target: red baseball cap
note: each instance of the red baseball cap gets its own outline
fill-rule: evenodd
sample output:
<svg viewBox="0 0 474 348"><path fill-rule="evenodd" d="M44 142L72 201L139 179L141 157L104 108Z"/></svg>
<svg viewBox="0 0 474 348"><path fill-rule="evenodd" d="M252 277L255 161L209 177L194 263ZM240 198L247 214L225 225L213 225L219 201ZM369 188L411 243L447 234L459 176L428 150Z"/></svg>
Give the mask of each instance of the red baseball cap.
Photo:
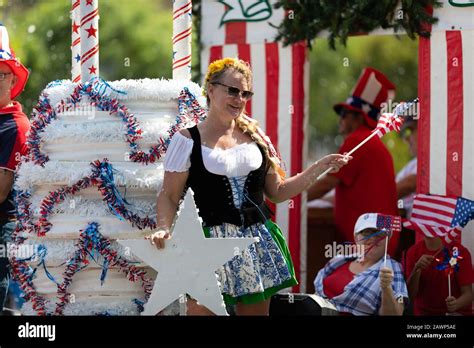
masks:
<svg viewBox="0 0 474 348"><path fill-rule="evenodd" d="M0 63L6 64L17 78L17 83L12 87L10 99L14 100L24 89L29 76L29 72L27 68L21 64L19 60L16 57L13 50L10 48L9 41L8 31L4 25L0 23Z"/></svg>

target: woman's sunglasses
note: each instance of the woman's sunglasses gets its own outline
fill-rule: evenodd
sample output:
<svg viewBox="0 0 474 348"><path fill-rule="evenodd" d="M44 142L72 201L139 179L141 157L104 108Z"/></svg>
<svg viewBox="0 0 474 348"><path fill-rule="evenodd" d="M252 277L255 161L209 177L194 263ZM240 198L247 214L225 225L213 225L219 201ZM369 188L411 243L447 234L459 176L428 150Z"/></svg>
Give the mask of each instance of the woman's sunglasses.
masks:
<svg viewBox="0 0 474 348"><path fill-rule="evenodd" d="M227 87L227 91L228 95L234 97L238 97L241 95L244 100L248 100L253 96L253 92L244 90L243 91L236 87L230 86L227 85L219 82L212 82L211 84L221 85L222 86Z"/></svg>

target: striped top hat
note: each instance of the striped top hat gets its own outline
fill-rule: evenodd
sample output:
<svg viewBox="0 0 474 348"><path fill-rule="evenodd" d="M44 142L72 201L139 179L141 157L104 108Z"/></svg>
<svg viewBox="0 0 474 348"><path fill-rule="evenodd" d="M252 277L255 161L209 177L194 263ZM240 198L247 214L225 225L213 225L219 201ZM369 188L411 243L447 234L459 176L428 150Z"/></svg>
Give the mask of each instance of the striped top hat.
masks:
<svg viewBox="0 0 474 348"><path fill-rule="evenodd" d="M20 62L16 57L12 49L10 48L8 32L5 26L0 23L0 62L8 65L12 72L17 77L17 81L11 90L11 94L10 99L16 98L24 89L28 78L29 72Z"/></svg>
<svg viewBox="0 0 474 348"><path fill-rule="evenodd" d="M340 114L341 110L346 109L346 110L358 112L362 114L367 125L371 128L375 128L382 104L395 97L395 86L385 75L373 68L368 67L363 70L350 96L345 102L334 105L334 109L336 113Z"/></svg>

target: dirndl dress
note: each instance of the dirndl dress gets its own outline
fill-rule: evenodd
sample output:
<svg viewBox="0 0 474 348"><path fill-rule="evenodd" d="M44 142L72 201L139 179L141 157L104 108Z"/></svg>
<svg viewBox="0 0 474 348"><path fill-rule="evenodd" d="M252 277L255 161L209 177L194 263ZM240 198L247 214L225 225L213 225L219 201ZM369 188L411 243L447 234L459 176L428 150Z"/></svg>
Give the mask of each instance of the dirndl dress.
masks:
<svg viewBox="0 0 474 348"><path fill-rule="evenodd" d="M204 236L212 238L258 237L259 241L252 244L241 253L219 268L216 272L226 304L231 305L238 303L251 304L260 302L268 299L280 290L291 287L298 284L289 250L281 229L269 218L265 223L258 222L247 227L224 223L220 225L203 228ZM244 187L247 175L250 171L260 166L262 160L260 151L255 143L241 144L228 150L212 149L202 146L203 161L208 171L227 176L231 185L235 208L240 208L244 201ZM179 133L176 133L173 137L166 153L164 167L166 171L183 172L188 170L190 166L190 156L194 141Z"/></svg>

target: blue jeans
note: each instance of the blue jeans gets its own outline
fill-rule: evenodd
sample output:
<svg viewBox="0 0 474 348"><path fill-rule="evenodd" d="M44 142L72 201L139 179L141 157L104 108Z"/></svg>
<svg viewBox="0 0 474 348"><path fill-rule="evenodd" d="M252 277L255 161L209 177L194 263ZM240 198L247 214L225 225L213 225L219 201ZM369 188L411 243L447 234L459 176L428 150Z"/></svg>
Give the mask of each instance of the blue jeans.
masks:
<svg viewBox="0 0 474 348"><path fill-rule="evenodd" d="M16 222L7 221L7 222L0 223L0 280L0 316L4 306L6 299L7 293L9 285L9 275L8 264L9 264L7 252L7 246L6 244L11 242L11 238L15 228Z"/></svg>

